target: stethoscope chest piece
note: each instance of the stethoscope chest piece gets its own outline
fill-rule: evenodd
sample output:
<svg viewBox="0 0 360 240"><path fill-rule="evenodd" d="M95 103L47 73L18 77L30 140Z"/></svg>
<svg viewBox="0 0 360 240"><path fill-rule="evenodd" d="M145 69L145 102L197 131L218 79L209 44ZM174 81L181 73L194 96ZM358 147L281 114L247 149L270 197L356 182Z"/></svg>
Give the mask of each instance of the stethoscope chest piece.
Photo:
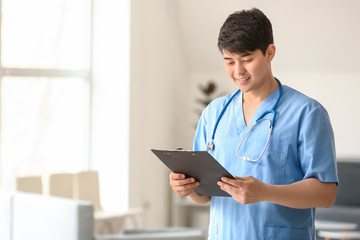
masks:
<svg viewBox="0 0 360 240"><path fill-rule="evenodd" d="M213 151L214 150L214 146L213 139L210 139L207 144L207 150Z"/></svg>

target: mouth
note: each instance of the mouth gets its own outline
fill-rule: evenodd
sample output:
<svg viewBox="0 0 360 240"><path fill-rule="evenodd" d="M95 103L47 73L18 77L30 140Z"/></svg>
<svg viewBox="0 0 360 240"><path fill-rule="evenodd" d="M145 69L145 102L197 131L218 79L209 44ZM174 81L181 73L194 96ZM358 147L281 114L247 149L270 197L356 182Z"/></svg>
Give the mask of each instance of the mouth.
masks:
<svg viewBox="0 0 360 240"><path fill-rule="evenodd" d="M242 84L249 80L250 78L251 77L247 77L245 78L236 78L236 81Z"/></svg>

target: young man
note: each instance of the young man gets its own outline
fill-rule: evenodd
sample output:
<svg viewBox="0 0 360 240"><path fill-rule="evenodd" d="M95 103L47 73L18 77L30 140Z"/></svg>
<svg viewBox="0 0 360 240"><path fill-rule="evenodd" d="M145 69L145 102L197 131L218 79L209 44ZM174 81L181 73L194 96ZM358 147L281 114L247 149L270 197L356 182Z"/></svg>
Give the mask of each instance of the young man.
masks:
<svg viewBox="0 0 360 240"><path fill-rule="evenodd" d="M202 113L194 139L194 151L207 151L236 178L232 179L224 177L218 183L220 188L231 195L231 197L199 196L194 191L200 183L179 173L170 173L170 184L175 192L181 196L186 196L198 205L211 201L209 239L233 239L242 240L277 239L297 239L301 240L316 239L314 221L316 207L330 207L335 200L338 179L336 170L334 136L327 112L318 102L287 86L283 86L272 74L271 62L275 55L276 49L273 43L272 26L267 17L258 8L234 13L229 16L221 28L218 41L218 46L223 56L226 73L241 91L215 100ZM213 140L212 136L217 120L218 126ZM221 117L219 117L227 102L229 103ZM213 148L209 147L209 142L214 144Z"/></svg>

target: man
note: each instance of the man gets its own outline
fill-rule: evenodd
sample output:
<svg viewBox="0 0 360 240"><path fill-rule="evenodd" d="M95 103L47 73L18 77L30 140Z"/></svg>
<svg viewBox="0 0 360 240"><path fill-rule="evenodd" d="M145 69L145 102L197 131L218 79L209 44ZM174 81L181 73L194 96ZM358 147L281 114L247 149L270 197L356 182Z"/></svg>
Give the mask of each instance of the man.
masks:
<svg viewBox="0 0 360 240"><path fill-rule="evenodd" d="M271 66L276 50L273 40L272 27L268 18L256 8L246 11L235 12L228 17L219 33L218 46L223 56L226 73L241 91L214 100L202 113L194 139L194 151L207 151L235 177L235 179L223 177L218 183L220 188L231 195L231 197L200 196L194 191L200 183L180 173L170 173L170 184L175 192L181 196L186 196L198 205L211 201L209 239L237 239L242 240L277 239L297 239L301 240L316 239L314 221L316 207L330 207L336 198L337 180L334 137L328 114L321 104L291 88L283 85L273 75ZM218 125L214 139L211 138L217 121ZM208 149L209 140L213 140L214 146ZM219 117L227 102L229 103L221 117Z"/></svg>

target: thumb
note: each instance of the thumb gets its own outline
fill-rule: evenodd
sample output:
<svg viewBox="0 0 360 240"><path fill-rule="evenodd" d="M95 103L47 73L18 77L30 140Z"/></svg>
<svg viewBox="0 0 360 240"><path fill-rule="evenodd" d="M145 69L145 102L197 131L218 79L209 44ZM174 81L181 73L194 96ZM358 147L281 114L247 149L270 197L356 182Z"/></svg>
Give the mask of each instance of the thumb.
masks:
<svg viewBox="0 0 360 240"><path fill-rule="evenodd" d="M245 177L241 177L235 176L233 177L237 180L245 180Z"/></svg>
<svg viewBox="0 0 360 240"><path fill-rule="evenodd" d="M252 178L251 176L246 176L242 177L234 176L236 180L239 180L246 181Z"/></svg>

